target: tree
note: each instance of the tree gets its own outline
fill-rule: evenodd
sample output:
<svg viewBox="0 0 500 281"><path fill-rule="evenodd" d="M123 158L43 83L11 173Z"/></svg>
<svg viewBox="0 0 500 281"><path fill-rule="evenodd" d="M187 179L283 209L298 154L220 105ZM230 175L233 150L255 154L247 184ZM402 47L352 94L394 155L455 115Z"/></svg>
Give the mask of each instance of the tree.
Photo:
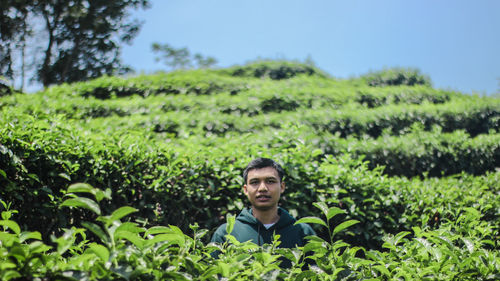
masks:
<svg viewBox="0 0 500 281"><path fill-rule="evenodd" d="M218 61L213 57L205 57L197 52L193 57L190 52L186 47L180 48L175 48L167 44L152 43L152 48L153 52L160 53L160 56L155 58L156 62L162 60L168 66L173 69L189 69L194 67L201 68L208 68L214 66Z"/></svg>
<svg viewBox="0 0 500 281"><path fill-rule="evenodd" d="M23 15L22 11L27 11L23 22L24 26L37 23L43 23L45 35L39 60L35 62L36 74L36 80L46 86L53 84L86 80L104 75L126 70L123 66L119 57L121 43L128 43L136 36L139 29L140 23L136 21L128 21L130 8L145 8L149 6L149 0L48 0L42 1L30 0L9 0L5 6L6 11L2 15L7 14L9 19L18 18L13 16L18 14ZM22 28L13 31L15 35L3 37L0 46L9 46L1 50L3 58L4 49L11 51L4 54L11 54L13 43L18 43L27 39L19 36ZM12 72L0 69L4 75L12 77ZM12 57L6 57L12 66ZM29 26L24 30L30 30Z"/></svg>
<svg viewBox="0 0 500 281"><path fill-rule="evenodd" d="M15 51L21 49L24 51L26 35L30 32L27 25L27 19L29 12L29 7L33 5L33 1L29 0L5 0L0 2L0 74L8 78L12 79L14 75L13 58Z"/></svg>

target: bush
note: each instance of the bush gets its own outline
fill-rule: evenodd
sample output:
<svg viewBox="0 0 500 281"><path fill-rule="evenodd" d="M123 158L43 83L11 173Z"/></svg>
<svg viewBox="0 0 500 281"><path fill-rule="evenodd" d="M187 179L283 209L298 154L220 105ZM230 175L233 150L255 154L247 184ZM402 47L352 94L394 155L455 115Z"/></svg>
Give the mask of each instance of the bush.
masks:
<svg viewBox="0 0 500 281"><path fill-rule="evenodd" d="M295 76L300 75L318 75L322 77L326 77L326 74L319 70L314 67L305 64L289 62L285 61L257 61L259 62L250 63L244 66L239 66L233 67L227 70L231 75L240 77L268 78L275 80L289 79Z"/></svg>
<svg viewBox="0 0 500 281"><path fill-rule="evenodd" d="M408 68L392 68L367 74L361 77L362 80L366 81L367 85L379 87L390 86L406 85L411 86L420 85L431 86L431 81L429 77L420 73L420 70L416 69Z"/></svg>

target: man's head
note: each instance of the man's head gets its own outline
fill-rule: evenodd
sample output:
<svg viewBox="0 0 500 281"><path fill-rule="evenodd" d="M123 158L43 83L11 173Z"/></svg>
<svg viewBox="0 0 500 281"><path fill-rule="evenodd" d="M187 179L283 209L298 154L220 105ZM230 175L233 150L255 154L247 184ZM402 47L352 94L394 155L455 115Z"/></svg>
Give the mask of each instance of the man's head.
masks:
<svg viewBox="0 0 500 281"><path fill-rule="evenodd" d="M243 172L244 184L247 184L248 176L248 172L253 169L259 169L267 167L271 167L275 169L277 172L281 183L283 181L284 171L282 167L279 164L273 160L268 158L256 158L249 163Z"/></svg>
<svg viewBox="0 0 500 281"><path fill-rule="evenodd" d="M259 158L254 160L248 165L243 174L245 181L243 188L245 194L249 200L253 208L258 210L265 211L276 209L281 195L285 189L285 184L282 180L284 172L281 166L271 159L263 158Z"/></svg>

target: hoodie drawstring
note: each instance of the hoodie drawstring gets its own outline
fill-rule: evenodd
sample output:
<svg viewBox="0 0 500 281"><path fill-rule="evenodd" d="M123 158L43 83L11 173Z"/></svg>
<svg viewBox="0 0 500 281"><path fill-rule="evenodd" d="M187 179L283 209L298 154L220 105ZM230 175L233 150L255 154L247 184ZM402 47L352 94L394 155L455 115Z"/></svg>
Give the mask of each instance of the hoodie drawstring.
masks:
<svg viewBox="0 0 500 281"><path fill-rule="evenodd" d="M258 246L261 246L260 239L261 241L260 237L261 239L260 232L261 225L259 222L258 224Z"/></svg>

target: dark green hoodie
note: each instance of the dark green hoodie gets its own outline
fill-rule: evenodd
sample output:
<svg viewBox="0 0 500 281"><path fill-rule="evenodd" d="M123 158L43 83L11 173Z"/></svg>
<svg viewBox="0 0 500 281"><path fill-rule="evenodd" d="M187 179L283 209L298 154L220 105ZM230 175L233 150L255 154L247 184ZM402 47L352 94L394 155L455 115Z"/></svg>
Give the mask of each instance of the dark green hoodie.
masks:
<svg viewBox="0 0 500 281"><path fill-rule="evenodd" d="M251 241L257 245L270 244L272 241L273 233L280 235L279 241L281 241L279 248L293 248L299 246L303 246L305 243L305 237L311 235L316 235L313 229L307 224L303 224L293 225L296 221L284 208L278 208L278 213L280 217L279 221L268 229L265 228L263 224L254 217L250 208L244 208L238 216L237 216L233 230L231 234L239 241L242 242ZM211 243L212 242L222 243L226 241L225 237L226 233L226 223L223 223L216 231L212 237Z"/></svg>

